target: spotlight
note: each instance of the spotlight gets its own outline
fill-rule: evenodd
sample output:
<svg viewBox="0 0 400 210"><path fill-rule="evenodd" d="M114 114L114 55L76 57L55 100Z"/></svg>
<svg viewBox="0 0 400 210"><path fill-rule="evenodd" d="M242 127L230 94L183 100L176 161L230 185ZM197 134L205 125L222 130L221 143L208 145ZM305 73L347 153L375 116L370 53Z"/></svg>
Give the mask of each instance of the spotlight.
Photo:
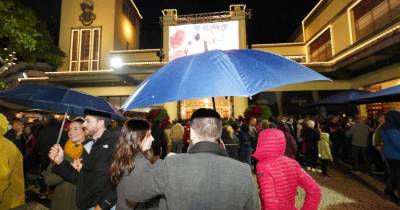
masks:
<svg viewBox="0 0 400 210"><path fill-rule="evenodd" d="M119 57L112 57L110 61L110 63L111 67L117 69L121 67L123 63L122 64L122 59Z"/></svg>

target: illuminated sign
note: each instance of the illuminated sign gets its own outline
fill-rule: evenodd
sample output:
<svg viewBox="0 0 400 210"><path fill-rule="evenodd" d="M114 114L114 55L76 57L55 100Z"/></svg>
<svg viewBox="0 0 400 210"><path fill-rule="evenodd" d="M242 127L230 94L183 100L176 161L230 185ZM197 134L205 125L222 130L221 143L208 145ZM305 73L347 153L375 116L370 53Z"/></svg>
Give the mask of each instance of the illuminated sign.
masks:
<svg viewBox="0 0 400 210"><path fill-rule="evenodd" d="M190 55L216 49L224 50L239 49L239 27L238 21L228 21L226 22L207 23L199 24L191 24L172 26L169 27L169 61L186 55Z"/></svg>

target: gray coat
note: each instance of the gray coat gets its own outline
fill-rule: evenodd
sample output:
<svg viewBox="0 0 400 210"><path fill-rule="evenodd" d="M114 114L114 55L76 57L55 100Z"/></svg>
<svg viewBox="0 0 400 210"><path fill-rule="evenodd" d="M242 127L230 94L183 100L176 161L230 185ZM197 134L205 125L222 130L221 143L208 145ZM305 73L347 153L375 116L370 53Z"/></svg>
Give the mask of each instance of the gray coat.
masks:
<svg viewBox="0 0 400 210"><path fill-rule="evenodd" d="M367 147L368 145L369 133L370 135L369 127L367 124L360 122L356 122L351 128L350 130L346 131L346 136L352 136L352 145L362 147Z"/></svg>
<svg viewBox="0 0 400 210"><path fill-rule="evenodd" d="M125 185L122 192L128 199L137 202L142 202L161 195L165 197L165 202L160 203L159 209L182 210L238 210L242 209L259 210L259 201L258 192L249 166L245 164L227 157L227 153L216 144L211 142L199 142L190 149L189 154L179 154L168 157L164 160L159 160L153 165L149 165L146 169L135 172L135 178L121 184Z"/></svg>
<svg viewBox="0 0 400 210"><path fill-rule="evenodd" d="M137 203L133 200L128 197L125 193L130 191L130 182L137 182L137 172L139 172L148 169L152 164L140 153L135 156L134 163L135 166L133 171L129 175L126 171L117 186L117 198L116 210L140 210L145 209L150 210L154 210L158 209L159 202L164 203L166 202L161 196L154 198L150 201L145 203Z"/></svg>
<svg viewBox="0 0 400 210"><path fill-rule="evenodd" d="M56 186L53 195L51 203L50 210L78 210L78 208L76 204L76 185L66 181L61 177L56 174L51 172L51 169L53 165L51 164L43 175L45 179L45 183L49 186ZM66 155L65 158L68 162L72 161L72 159Z"/></svg>

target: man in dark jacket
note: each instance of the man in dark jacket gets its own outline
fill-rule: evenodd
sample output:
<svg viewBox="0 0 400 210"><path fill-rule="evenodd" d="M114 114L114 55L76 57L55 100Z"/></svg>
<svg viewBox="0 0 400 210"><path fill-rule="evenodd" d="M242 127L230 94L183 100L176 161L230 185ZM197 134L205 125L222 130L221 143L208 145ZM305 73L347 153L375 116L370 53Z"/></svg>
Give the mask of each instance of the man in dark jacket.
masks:
<svg viewBox="0 0 400 210"><path fill-rule="evenodd" d="M257 189L249 165L235 160L228 157L227 152L220 147L215 141L221 137L222 129L222 122L218 113L210 109L199 109L193 113L191 120L190 136L191 136L192 145L186 154L178 154L167 157L165 160L158 160L154 165L150 166L145 170L135 170L136 176L132 176L130 181L126 182L124 194L129 201L138 202L142 202L158 196L165 198L165 202L160 202L160 209L182 210L187 209L228 210L251 209L259 209L259 199Z"/></svg>
<svg viewBox="0 0 400 210"><path fill-rule="evenodd" d="M8 139L14 143L22 154L25 154L25 140L23 137L22 132L23 134L24 124L18 119L14 119L12 123L12 129L7 132L5 136Z"/></svg>
<svg viewBox="0 0 400 210"><path fill-rule="evenodd" d="M114 149L117 136L111 132L106 130L110 115L109 114L90 110L85 110L85 121L83 125L86 135L91 137L84 142L84 149L82 157L82 165L79 167L74 169L68 162L64 160L64 153L60 145L54 145L49 152L49 157L56 165L52 168L53 172L61 176L66 180L77 185L77 205L81 210L92 209L111 209L116 203L116 193L115 189L111 183L109 175L109 171L111 163L112 153Z"/></svg>

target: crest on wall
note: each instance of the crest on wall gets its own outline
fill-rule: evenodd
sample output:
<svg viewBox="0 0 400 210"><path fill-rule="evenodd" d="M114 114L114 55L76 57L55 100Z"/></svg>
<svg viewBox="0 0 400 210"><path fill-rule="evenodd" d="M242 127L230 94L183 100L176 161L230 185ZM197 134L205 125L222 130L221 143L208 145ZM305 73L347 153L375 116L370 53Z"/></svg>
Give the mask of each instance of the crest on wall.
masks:
<svg viewBox="0 0 400 210"><path fill-rule="evenodd" d="M85 27L86 26L90 26L96 18L96 16L93 12L94 8L94 4L93 0L85 0L80 4L82 12L83 12L79 17L79 19Z"/></svg>

